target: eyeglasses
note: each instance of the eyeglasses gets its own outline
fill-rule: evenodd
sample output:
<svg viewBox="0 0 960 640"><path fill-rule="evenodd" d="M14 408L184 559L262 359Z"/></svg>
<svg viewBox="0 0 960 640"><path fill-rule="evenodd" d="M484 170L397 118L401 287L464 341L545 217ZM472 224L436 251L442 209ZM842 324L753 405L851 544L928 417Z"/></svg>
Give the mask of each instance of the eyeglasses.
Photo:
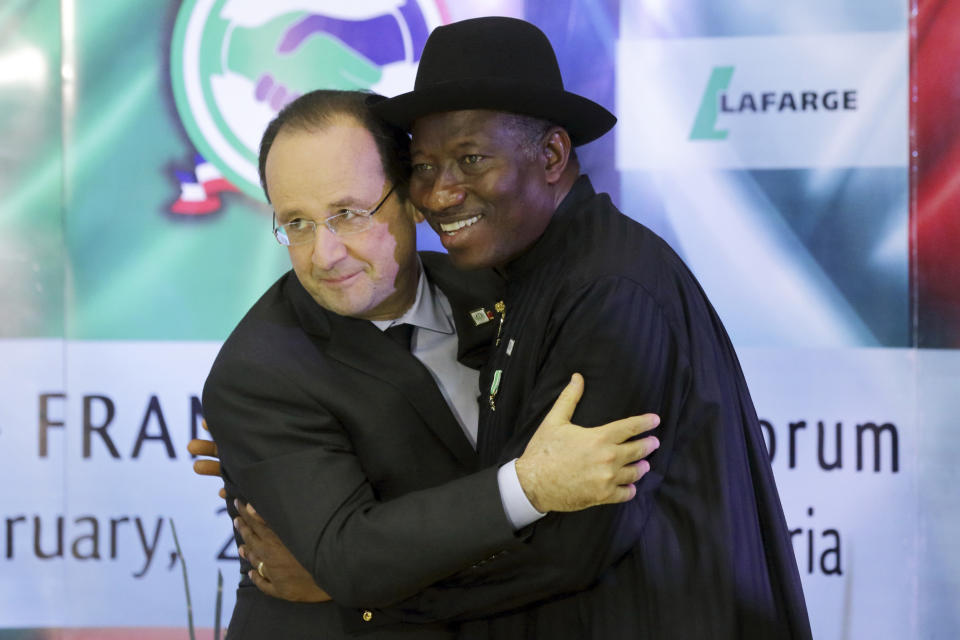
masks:
<svg viewBox="0 0 960 640"><path fill-rule="evenodd" d="M348 236L368 230L373 224L372 216L377 213L389 198L396 188L395 184L377 205L372 210L354 209L345 210L322 221L325 226L334 234L340 236ZM273 221L273 233L280 245L287 246L298 245L313 242L317 229L317 222L305 219L299 219L278 226L274 212Z"/></svg>

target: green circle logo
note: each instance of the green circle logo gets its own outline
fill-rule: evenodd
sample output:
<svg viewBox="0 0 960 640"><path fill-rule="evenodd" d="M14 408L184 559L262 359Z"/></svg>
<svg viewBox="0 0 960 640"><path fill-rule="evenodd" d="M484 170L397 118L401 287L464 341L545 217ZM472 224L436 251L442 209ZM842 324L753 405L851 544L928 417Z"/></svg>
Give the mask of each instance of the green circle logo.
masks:
<svg viewBox="0 0 960 640"><path fill-rule="evenodd" d="M179 116L194 146L224 177L249 196L264 201L256 165L261 134L280 109L301 94L317 88L369 90L389 96L411 89L423 44L432 29L446 21L443 2L426 0L272 0L186 0L177 14L171 49L171 81Z"/></svg>

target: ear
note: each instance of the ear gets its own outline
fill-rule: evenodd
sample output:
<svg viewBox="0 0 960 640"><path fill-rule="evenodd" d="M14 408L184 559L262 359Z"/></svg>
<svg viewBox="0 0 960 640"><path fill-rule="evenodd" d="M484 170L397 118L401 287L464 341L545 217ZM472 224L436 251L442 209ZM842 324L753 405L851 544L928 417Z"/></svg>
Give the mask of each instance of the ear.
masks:
<svg viewBox="0 0 960 640"><path fill-rule="evenodd" d="M562 177L569 163L572 149L572 143L568 133L563 127L553 126L546 133L542 145L545 172L548 184L556 184Z"/></svg>

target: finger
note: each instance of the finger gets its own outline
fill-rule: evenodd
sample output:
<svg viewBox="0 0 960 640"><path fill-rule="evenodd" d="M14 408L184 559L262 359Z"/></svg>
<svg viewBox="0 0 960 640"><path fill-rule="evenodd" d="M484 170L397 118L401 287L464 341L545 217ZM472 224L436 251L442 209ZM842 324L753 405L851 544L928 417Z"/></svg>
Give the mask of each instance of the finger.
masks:
<svg viewBox="0 0 960 640"><path fill-rule="evenodd" d="M637 482L650 470L650 466L649 462L644 460L622 466L614 476L614 482L618 485L623 486Z"/></svg>
<svg viewBox="0 0 960 640"><path fill-rule="evenodd" d="M657 427L660 422L660 418L655 414L645 414L638 416L633 416L612 422L606 424L595 428L594 431L600 430L601 436L615 443L621 443L633 437L651 430Z"/></svg>
<svg viewBox="0 0 960 640"><path fill-rule="evenodd" d="M243 541L249 545L254 542L255 538L255 534L250 528L242 519L241 517L236 517L233 521L234 526ZM248 547L248 554L249 552L249 546Z"/></svg>
<svg viewBox="0 0 960 640"><path fill-rule="evenodd" d="M566 386L562 391L541 424L548 423L560 424L569 423L576 408L582 396L584 389L584 381L582 376L578 373L574 373Z"/></svg>
<svg viewBox="0 0 960 640"><path fill-rule="evenodd" d="M204 417L202 420L201 418L201 425L204 430L209 432L209 429L206 421Z"/></svg>
<svg viewBox="0 0 960 640"><path fill-rule="evenodd" d="M251 503L247 503L246 510L252 519L256 522L262 525L266 525L266 521L261 517L255 509Z"/></svg>
<svg viewBox="0 0 960 640"><path fill-rule="evenodd" d="M616 451L616 460L622 464L628 464L642 459L647 457L659 448L660 444L659 439L654 436L648 436L640 439L625 442L617 446Z"/></svg>
<svg viewBox="0 0 960 640"><path fill-rule="evenodd" d="M223 487L219 490L218 495L220 498L225 500L227 498L227 494L225 488Z"/></svg>
<svg viewBox="0 0 960 640"><path fill-rule="evenodd" d="M255 510L251 513L247 505L241 504L237 507L239 516L246 528L259 539L267 538L273 535L273 533L266 524L266 522L256 514Z"/></svg>
<svg viewBox="0 0 960 640"><path fill-rule="evenodd" d="M256 569L253 569L248 572L248 575L258 589L268 595L277 598L281 598L274 584L267 579L260 576Z"/></svg>
<svg viewBox="0 0 960 640"><path fill-rule="evenodd" d="M213 441L204 439L197 438L190 441L187 446L188 452L196 456L203 456L218 457L218 453L216 445Z"/></svg>
<svg viewBox="0 0 960 640"><path fill-rule="evenodd" d="M259 541L259 535L249 521L245 518L246 514L242 504L239 500L235 500L234 505L238 512L238 517L234 518L234 526L240 534L242 539L248 544L248 552L250 544L257 544Z"/></svg>
<svg viewBox="0 0 960 640"><path fill-rule="evenodd" d="M199 475L221 477L221 467L219 462L214 460L207 460L198 460L194 461L193 466L195 473Z"/></svg>
<svg viewBox="0 0 960 640"><path fill-rule="evenodd" d="M619 486L614 490L609 498L605 503L610 504L622 503L632 500L636 494L636 486L631 483L625 485Z"/></svg>
<svg viewBox="0 0 960 640"><path fill-rule="evenodd" d="M262 558L257 555L248 545L242 545L237 549L242 548L242 556L252 567L255 572Z"/></svg>

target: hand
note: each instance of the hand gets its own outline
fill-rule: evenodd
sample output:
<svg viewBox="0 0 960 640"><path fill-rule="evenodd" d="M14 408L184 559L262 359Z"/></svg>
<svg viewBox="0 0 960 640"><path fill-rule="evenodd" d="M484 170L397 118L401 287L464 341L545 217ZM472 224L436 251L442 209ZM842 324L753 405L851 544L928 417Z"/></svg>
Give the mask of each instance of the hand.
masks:
<svg viewBox="0 0 960 640"><path fill-rule="evenodd" d="M315 584L312 576L294 557L251 505L235 501L235 505L239 514L234 523L244 542L239 548L239 552L254 568L248 574L258 589L269 596L295 602L323 602L331 600L329 594Z"/></svg>
<svg viewBox="0 0 960 640"><path fill-rule="evenodd" d="M196 460L193 465L194 472L200 475L221 477L221 468L218 457L218 451L215 442L211 440L201 439L192 439L187 446L187 451L193 455L211 457L215 460ZM220 497L226 499L226 494L225 489L221 487L219 494ZM203 429L209 431L205 420L202 420L201 425Z"/></svg>
<svg viewBox="0 0 960 640"><path fill-rule="evenodd" d="M653 436L635 440L629 439L654 428L659 424L659 417L653 414L631 417L593 428L585 428L569 423L583 392L584 382L581 375L575 373L529 442L523 454L516 462L517 475L526 496L538 511L578 511L595 505L630 501L636 494L635 483L650 469L649 463L643 459L659 447L659 441Z"/></svg>

